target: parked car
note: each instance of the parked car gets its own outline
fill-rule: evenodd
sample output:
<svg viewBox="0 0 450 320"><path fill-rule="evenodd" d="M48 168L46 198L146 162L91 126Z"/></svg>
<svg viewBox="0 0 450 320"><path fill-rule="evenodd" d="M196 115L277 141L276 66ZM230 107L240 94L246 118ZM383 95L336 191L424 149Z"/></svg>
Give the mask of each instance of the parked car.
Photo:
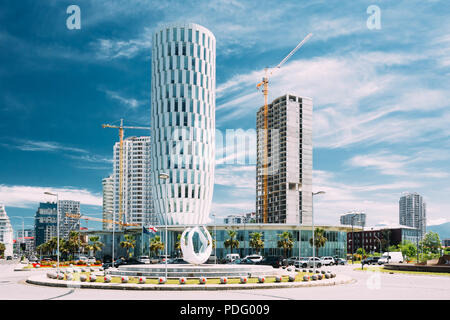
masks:
<svg viewBox="0 0 450 320"><path fill-rule="evenodd" d="M287 265L294 265L296 260L299 260L299 257L295 256L291 256L293 257L290 257L284 260L286 266Z"/></svg>
<svg viewBox="0 0 450 320"><path fill-rule="evenodd" d="M295 267L300 268L309 268L314 266L314 265L318 268L320 268L322 265L322 260L316 256L314 260L313 257L308 257L306 258L301 258L300 260L296 261L295 262Z"/></svg>
<svg viewBox="0 0 450 320"><path fill-rule="evenodd" d="M229 263L230 263L237 259L240 259L240 255L238 254L227 254L225 258L226 262Z"/></svg>
<svg viewBox="0 0 450 320"><path fill-rule="evenodd" d="M253 261L254 262L259 262L264 258L260 255L249 255L243 258L245 259L249 259Z"/></svg>
<svg viewBox="0 0 450 320"><path fill-rule="evenodd" d="M336 265L345 265L347 264L347 260L340 258L338 258L334 261L336 261Z"/></svg>
<svg viewBox="0 0 450 320"><path fill-rule="evenodd" d="M146 264L150 264L150 258L147 256L140 256L138 259L141 263Z"/></svg>
<svg viewBox="0 0 450 320"><path fill-rule="evenodd" d="M32 256L28 258L29 262L38 262L39 261L37 257L33 256Z"/></svg>
<svg viewBox="0 0 450 320"><path fill-rule="evenodd" d="M95 264L97 260L95 257L91 256L92 257L87 258L87 262L91 264Z"/></svg>
<svg viewBox="0 0 450 320"><path fill-rule="evenodd" d="M365 259L362 262L363 265L366 264L370 265L375 264L377 264L379 259L381 258L379 257L369 257Z"/></svg>
<svg viewBox="0 0 450 320"><path fill-rule="evenodd" d="M12 256L8 256L7 255L6 260L12 260L13 257Z"/></svg>
<svg viewBox="0 0 450 320"><path fill-rule="evenodd" d="M230 263L233 264L255 264L257 263L252 260L247 258L242 258L244 259L237 259Z"/></svg>
<svg viewBox="0 0 450 320"><path fill-rule="evenodd" d="M215 264L219 263L218 258L217 260L216 256L212 255L211 254L209 258L208 256L208 260L204 263L209 264Z"/></svg>
<svg viewBox="0 0 450 320"><path fill-rule="evenodd" d="M128 263L123 259L120 258L114 261L114 267L117 268L121 265L125 265ZM113 266L112 262L106 262L102 264L102 266L104 269L111 268Z"/></svg>
<svg viewBox="0 0 450 320"><path fill-rule="evenodd" d="M88 259L89 261L88 257L84 256L78 256L80 257L76 258L77 261L81 261L87 263L88 263Z"/></svg>
<svg viewBox="0 0 450 320"><path fill-rule="evenodd" d="M403 263L403 256L401 252L384 252L383 254L378 261L378 264L381 265L387 263Z"/></svg>
<svg viewBox="0 0 450 320"><path fill-rule="evenodd" d="M265 257L259 262L255 264L264 265L270 265L275 268L279 268L283 266L283 257L279 256L269 256Z"/></svg>
<svg viewBox="0 0 450 320"><path fill-rule="evenodd" d="M335 264L335 262L334 258L330 256L325 256L327 257L323 257L321 258L322 262L322 265L327 265L331 266Z"/></svg>
<svg viewBox="0 0 450 320"><path fill-rule="evenodd" d="M166 259L170 259L170 256L169 255L165 256L167 255L160 255L158 258L158 262L156 263L163 264L164 264ZM169 263L169 260L168 261Z"/></svg>
<svg viewBox="0 0 450 320"><path fill-rule="evenodd" d="M170 264L188 264L188 262L187 262L182 258L172 258L174 259L169 259L167 263Z"/></svg>

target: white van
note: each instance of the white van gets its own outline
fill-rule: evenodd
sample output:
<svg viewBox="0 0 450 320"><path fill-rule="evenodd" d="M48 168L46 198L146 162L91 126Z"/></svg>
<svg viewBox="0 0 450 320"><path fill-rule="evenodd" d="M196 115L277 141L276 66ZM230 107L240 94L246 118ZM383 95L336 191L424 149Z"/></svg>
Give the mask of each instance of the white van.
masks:
<svg viewBox="0 0 450 320"><path fill-rule="evenodd" d="M381 265L387 263L403 263L403 257L402 252L385 252L378 261L378 264Z"/></svg>
<svg viewBox="0 0 450 320"><path fill-rule="evenodd" d="M238 254L227 254L225 259L227 263L228 262L232 262L236 260L236 259L240 259L240 255Z"/></svg>

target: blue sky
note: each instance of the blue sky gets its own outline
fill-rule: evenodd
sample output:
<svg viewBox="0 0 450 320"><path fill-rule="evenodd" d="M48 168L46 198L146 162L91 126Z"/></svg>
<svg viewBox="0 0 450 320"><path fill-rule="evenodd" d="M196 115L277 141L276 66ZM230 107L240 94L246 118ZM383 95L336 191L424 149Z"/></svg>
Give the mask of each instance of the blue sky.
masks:
<svg viewBox="0 0 450 320"><path fill-rule="evenodd" d="M450 125L449 97L450 87L450 5L447 1L244 1L225 0L214 1L74 0L18 1L2 1L0 13L0 166L0 202L5 204L8 215L33 217L40 201L53 200L42 193L48 190L59 193L62 199L81 200L84 213L98 215L101 211L101 179L112 172L112 147L117 138L116 130L102 128L100 124L117 122L122 117L127 125L148 125L150 121L150 88L151 34L161 24L181 21L201 24L213 32L217 40L216 65L216 126L222 132L228 129L255 129L255 113L263 103L263 96L254 88L263 75L265 66L275 66L311 31L313 36L270 80L269 101L286 92L312 97L314 105L313 141L314 145L314 190L325 190L326 194L315 200L315 219L317 223L337 224L340 214L353 209L366 210L369 224L398 223L398 200L402 192L420 192L427 203L428 224L449 222ZM241 164L217 164L216 171L213 210L218 216L255 211L255 163ZM66 28L67 6L77 4L81 10L81 30L70 30ZM378 5L381 13L381 29L372 31L366 26L369 5ZM144 135L141 131L126 131L126 135ZM22 224L20 219L12 218L14 228Z"/></svg>

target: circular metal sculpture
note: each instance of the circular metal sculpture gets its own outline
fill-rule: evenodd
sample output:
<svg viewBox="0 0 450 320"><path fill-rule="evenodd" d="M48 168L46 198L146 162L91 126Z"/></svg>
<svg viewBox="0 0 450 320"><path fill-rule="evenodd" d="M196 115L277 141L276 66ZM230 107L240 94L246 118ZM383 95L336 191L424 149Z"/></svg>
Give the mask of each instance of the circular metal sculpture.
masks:
<svg viewBox="0 0 450 320"><path fill-rule="evenodd" d="M204 226L200 227L196 226L185 229L181 237L180 245L183 255L183 260L191 264L198 265L202 264L207 261L212 251L212 240L211 236L207 230ZM197 232L201 245L198 253L194 251L193 237Z"/></svg>

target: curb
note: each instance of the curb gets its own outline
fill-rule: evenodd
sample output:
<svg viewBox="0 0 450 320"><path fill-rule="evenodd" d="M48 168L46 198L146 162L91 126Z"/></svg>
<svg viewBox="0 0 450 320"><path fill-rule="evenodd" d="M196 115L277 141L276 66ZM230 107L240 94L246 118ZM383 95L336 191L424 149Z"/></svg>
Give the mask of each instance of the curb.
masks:
<svg viewBox="0 0 450 320"><path fill-rule="evenodd" d="M343 275L337 275L336 278L317 281L299 282L272 283L238 284L209 284L196 285L188 284L181 285L173 284L166 284L162 285L156 284L149 284L105 283L95 283L49 279L45 276L36 276L28 278L26 282L30 284L55 287L90 289L129 290L149 290L172 291L220 290L237 290L260 289L294 288L305 287L332 286L334 285L347 284L355 282L353 278Z"/></svg>

